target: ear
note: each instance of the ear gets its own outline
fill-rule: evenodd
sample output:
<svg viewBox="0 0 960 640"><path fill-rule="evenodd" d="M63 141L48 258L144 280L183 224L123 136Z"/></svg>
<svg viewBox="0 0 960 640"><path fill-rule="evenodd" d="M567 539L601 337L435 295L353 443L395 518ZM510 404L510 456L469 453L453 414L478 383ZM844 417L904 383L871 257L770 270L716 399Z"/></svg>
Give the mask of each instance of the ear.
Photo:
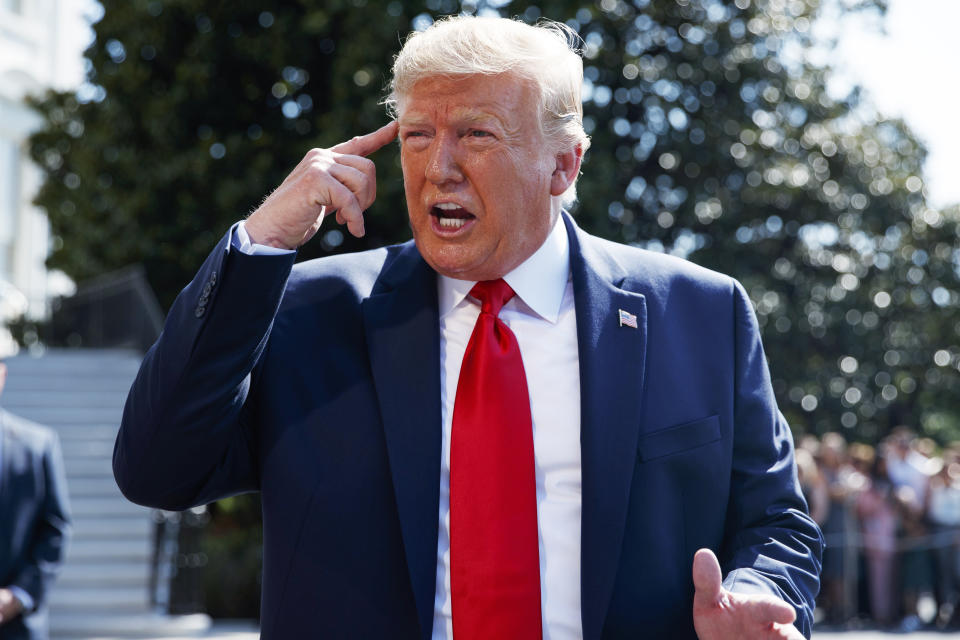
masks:
<svg viewBox="0 0 960 640"><path fill-rule="evenodd" d="M555 154L555 169L551 176L551 187L550 191L552 196L560 196L574 183L579 173L583 154L582 145L578 144L575 147Z"/></svg>

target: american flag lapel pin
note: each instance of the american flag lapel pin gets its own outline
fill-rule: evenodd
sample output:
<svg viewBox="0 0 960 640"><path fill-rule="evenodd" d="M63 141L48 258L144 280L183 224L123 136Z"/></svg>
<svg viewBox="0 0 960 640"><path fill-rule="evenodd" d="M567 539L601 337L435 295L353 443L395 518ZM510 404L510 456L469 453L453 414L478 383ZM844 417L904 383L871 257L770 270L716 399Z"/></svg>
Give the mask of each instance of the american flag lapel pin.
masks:
<svg viewBox="0 0 960 640"><path fill-rule="evenodd" d="M636 315L630 313L622 309L619 309L619 326L623 327L624 326L630 327L636 329L638 328L637 319Z"/></svg>

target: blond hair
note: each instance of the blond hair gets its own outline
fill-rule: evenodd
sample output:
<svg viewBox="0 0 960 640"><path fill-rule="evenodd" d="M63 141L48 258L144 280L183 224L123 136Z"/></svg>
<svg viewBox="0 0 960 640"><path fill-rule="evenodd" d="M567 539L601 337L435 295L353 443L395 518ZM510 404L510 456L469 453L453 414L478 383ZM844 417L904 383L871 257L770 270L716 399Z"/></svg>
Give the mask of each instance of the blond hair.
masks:
<svg viewBox="0 0 960 640"><path fill-rule="evenodd" d="M534 27L516 19L464 16L448 16L437 21L424 31L411 33L395 58L388 96L384 101L391 114L396 118L400 100L419 80L433 76L495 75L508 73L530 82L538 93L540 131L546 141L558 151L572 149L578 146L585 152L591 141L584 130L581 92L583 77L583 68L578 46L581 40L573 29L556 21L542 20ZM574 186L564 196L564 202L575 199Z"/></svg>

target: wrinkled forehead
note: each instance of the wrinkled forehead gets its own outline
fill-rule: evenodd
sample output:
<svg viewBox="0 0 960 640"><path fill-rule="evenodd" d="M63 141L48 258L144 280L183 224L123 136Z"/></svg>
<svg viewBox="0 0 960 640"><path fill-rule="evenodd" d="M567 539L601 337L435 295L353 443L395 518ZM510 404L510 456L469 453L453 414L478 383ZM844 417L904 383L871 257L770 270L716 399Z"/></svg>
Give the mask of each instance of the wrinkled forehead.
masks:
<svg viewBox="0 0 960 640"><path fill-rule="evenodd" d="M428 76L420 79L407 90L397 96L397 115L401 124L424 119L433 119L439 116L452 117L465 120L477 120L489 118L505 121L520 119L530 116L537 117L537 89L529 80L505 73L494 75L481 74L450 76Z"/></svg>

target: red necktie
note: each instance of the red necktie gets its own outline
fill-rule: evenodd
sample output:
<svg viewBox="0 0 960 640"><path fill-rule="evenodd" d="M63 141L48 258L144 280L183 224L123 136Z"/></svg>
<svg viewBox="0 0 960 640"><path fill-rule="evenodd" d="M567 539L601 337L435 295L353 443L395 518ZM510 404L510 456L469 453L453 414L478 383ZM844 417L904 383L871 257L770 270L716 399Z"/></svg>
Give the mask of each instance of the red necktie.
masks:
<svg viewBox="0 0 960 640"><path fill-rule="evenodd" d="M497 314L515 292L502 280L479 282L470 292L483 305L465 352L459 378L452 421L450 464L450 562L453 630L454 640L539 640L542 636L536 490L532 423L525 375L517 338Z"/></svg>

